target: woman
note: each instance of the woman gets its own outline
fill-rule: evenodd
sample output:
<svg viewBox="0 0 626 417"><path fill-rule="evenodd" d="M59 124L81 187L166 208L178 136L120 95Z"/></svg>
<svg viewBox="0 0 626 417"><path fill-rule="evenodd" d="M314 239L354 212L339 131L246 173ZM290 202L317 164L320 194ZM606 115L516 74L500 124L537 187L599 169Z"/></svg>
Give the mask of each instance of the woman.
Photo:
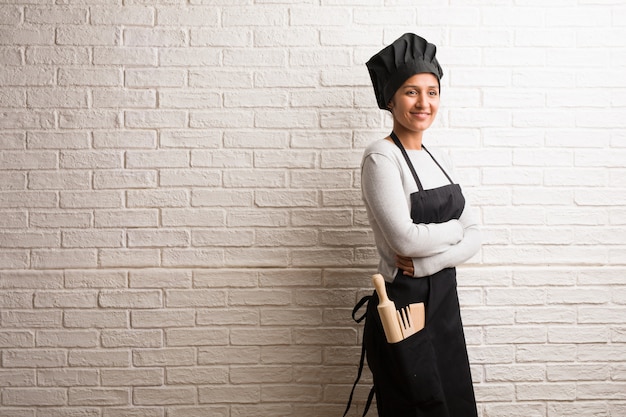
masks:
<svg viewBox="0 0 626 417"><path fill-rule="evenodd" d="M394 344L387 343L376 309L378 298L376 292L369 298L363 342L368 364L372 372L379 417L429 416L444 417L476 417L477 413L457 295L455 267L473 256L480 247L480 236L476 221L466 203L459 185L453 182L450 160L444 154L426 149L423 145L424 132L432 125L439 107L442 71L436 58L436 47L415 34L405 34L367 61L378 105L382 109L390 111L393 117L393 130L389 137L374 142L365 151L362 163L362 186L363 198L380 256L378 271L385 278L387 293L398 309L417 302L424 302L426 309L426 324L424 329L406 339Z"/></svg>

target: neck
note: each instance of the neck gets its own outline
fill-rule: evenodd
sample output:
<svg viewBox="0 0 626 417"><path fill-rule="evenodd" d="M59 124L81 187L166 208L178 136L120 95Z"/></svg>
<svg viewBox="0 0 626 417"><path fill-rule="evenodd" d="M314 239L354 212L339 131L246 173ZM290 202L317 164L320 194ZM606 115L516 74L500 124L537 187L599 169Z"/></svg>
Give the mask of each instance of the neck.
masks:
<svg viewBox="0 0 626 417"><path fill-rule="evenodd" d="M401 127L394 124L393 131L398 137L405 149L410 150L421 150L422 146L423 132L415 132L406 130Z"/></svg>

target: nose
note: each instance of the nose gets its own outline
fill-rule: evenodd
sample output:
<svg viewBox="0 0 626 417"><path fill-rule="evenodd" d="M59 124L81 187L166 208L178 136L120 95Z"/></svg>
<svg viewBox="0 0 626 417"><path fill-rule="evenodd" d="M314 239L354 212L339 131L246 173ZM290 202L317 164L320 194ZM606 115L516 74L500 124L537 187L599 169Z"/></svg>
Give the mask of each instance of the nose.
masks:
<svg viewBox="0 0 626 417"><path fill-rule="evenodd" d="M425 107L427 104L428 98L425 92L421 92L418 94L418 98L416 101L416 105L419 107Z"/></svg>

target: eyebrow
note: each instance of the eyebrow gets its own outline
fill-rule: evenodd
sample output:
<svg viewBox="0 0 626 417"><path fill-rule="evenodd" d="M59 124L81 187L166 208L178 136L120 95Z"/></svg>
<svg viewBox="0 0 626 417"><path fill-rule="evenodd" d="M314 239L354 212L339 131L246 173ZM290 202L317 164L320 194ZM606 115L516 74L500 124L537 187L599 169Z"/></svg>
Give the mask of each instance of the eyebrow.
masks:
<svg viewBox="0 0 626 417"><path fill-rule="evenodd" d="M421 88L420 86L416 85L405 85L407 86L403 86L403 88ZM439 89L439 87L435 85L431 85L433 86L427 86L424 88L432 88Z"/></svg>

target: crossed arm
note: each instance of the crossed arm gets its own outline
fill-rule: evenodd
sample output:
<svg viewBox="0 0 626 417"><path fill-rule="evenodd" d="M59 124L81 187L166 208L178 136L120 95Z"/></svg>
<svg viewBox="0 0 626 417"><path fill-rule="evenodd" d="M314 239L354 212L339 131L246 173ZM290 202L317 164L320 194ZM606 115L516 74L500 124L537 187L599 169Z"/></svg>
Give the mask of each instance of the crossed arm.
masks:
<svg viewBox="0 0 626 417"><path fill-rule="evenodd" d="M454 267L468 260L479 250L481 239L477 218L467 204L460 218L442 223L414 224L410 217L409 206L398 168L393 161L383 155L374 155L367 158L363 166L362 176L367 179L363 186L363 196L387 244L396 255L396 265L406 275L414 277L424 277L449 267Z"/></svg>

